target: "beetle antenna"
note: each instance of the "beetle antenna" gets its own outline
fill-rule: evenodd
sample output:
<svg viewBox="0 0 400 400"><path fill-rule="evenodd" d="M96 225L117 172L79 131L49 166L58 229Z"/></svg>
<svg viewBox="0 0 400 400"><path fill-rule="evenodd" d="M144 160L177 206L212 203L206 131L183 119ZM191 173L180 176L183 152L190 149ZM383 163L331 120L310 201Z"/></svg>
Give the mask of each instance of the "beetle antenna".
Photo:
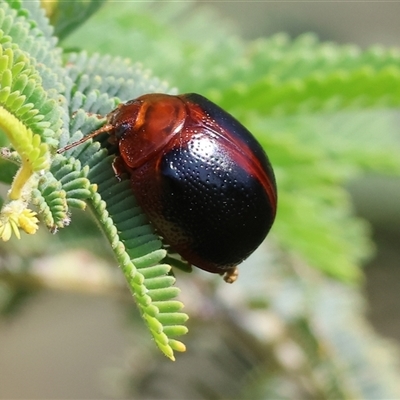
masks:
<svg viewBox="0 0 400 400"><path fill-rule="evenodd" d="M105 124L100 128L96 130L90 134L75 142L69 144L57 150L57 154L60 154L87 141L88 140L102 133L109 132L113 129L113 125L109 124Z"/></svg>

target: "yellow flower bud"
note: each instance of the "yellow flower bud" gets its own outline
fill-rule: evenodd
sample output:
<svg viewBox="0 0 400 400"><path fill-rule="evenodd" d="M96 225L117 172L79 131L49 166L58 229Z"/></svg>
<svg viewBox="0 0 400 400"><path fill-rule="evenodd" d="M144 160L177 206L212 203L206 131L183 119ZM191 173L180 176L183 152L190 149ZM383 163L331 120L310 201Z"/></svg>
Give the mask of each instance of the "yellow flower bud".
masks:
<svg viewBox="0 0 400 400"><path fill-rule="evenodd" d="M23 229L26 233L31 234L35 234L38 229L38 224L39 220L36 217L37 213L29 209L24 209L18 218L18 223L22 230Z"/></svg>

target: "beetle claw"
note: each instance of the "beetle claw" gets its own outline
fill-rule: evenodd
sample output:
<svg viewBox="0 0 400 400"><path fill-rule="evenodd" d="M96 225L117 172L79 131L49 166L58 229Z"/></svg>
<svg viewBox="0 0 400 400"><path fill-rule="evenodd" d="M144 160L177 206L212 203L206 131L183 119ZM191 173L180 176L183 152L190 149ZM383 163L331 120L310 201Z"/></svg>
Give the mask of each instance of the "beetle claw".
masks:
<svg viewBox="0 0 400 400"><path fill-rule="evenodd" d="M234 283L238 278L239 274L238 268L235 266L233 267L232 267L225 272L223 276L224 281L230 284Z"/></svg>

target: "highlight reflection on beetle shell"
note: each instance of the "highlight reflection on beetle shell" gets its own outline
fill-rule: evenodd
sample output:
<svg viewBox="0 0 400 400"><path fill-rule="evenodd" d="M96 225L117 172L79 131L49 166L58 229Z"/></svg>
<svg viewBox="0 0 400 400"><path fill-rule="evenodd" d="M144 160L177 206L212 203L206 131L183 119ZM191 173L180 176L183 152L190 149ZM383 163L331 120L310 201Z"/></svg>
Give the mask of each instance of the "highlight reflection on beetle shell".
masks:
<svg viewBox="0 0 400 400"><path fill-rule="evenodd" d="M119 145L119 153L125 168L129 173L134 194L138 202L158 232L171 247L191 264L210 272L223 273L246 259L262 242L272 226L276 213L277 191L273 170L264 150L248 130L233 117L218 106L198 94L187 94L176 96L161 94L148 94L122 105L109 115L109 121Z"/></svg>

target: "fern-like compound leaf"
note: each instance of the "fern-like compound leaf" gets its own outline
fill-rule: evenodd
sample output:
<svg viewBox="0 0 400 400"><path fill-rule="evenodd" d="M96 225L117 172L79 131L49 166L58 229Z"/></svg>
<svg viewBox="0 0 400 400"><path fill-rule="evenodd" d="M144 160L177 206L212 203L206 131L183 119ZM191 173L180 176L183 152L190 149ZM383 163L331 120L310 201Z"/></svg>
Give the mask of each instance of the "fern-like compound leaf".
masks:
<svg viewBox="0 0 400 400"><path fill-rule="evenodd" d="M98 194L92 198L92 206L100 221L129 284L132 290L142 314L158 346L169 358L174 359L173 350L184 351L184 345L173 337L184 335L188 330L184 325L188 317L180 311L184 304L174 300L179 293L179 289L173 286L176 278L170 275L171 267L161 263L167 253L162 247L162 243L149 224L146 217L134 200L130 186L129 181L118 182L111 167L113 156L109 156L103 151L92 157L89 163L90 170L88 176L91 182L97 184ZM169 306L172 300L174 307Z"/></svg>

